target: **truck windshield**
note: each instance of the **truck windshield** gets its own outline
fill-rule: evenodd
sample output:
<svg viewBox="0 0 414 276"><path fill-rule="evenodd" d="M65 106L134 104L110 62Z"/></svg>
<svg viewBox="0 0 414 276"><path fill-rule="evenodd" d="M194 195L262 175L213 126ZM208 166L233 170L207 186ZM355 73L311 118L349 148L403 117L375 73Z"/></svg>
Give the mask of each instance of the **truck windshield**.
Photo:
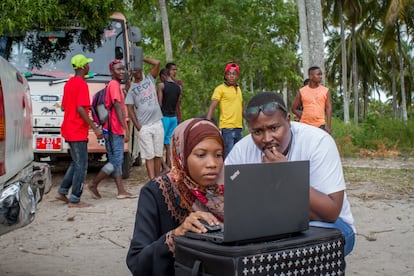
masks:
<svg viewBox="0 0 414 276"><path fill-rule="evenodd" d="M123 21L113 19L98 38L93 38L83 29L79 27L63 28L55 31L47 32L40 30L34 30L26 32L23 36L4 36L0 37L0 55L5 58L21 72L30 72L30 79L39 78L67 78L74 73L70 61L72 56L76 54L81 53L94 60L90 65L90 72L100 76L110 76L109 68L109 64L112 59L123 59L125 64L127 64L125 50L126 46L125 31L125 25Z"/></svg>

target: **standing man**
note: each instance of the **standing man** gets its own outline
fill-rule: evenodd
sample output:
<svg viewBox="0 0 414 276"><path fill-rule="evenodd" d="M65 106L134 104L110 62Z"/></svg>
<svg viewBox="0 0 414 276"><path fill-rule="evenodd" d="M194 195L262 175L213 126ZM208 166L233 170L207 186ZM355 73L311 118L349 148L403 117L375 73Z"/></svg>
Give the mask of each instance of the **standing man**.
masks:
<svg viewBox="0 0 414 276"><path fill-rule="evenodd" d="M125 102L127 106L129 117L132 121L135 127L139 132L139 147L141 151L141 156L145 161L148 177L151 179L160 174L161 170L161 164L164 146L163 142L164 136L164 130L162 122L162 114L157 95L156 82L160 66L160 61L152 58L144 58L143 61L153 66L150 72L144 79L142 70L133 70L133 81L130 85Z"/></svg>
<svg viewBox="0 0 414 276"><path fill-rule="evenodd" d="M127 123L126 108L124 101L124 95L122 91L121 84L122 79L124 78L125 70L122 60L116 59L110 62L109 68L113 79L107 84L105 102L109 112L108 120L104 123L103 128L105 139L105 144L107 153L108 161L101 169L93 181L88 187L95 199L100 199L101 197L97 189L98 184L105 178L110 175L114 178L117 188L117 199L133 198L137 196L126 191L122 182L122 167L124 155L124 143L129 142L130 131Z"/></svg>
<svg viewBox="0 0 414 276"><path fill-rule="evenodd" d="M331 133L332 105L331 95L328 88L321 85L322 77L322 72L319 66L309 67L308 73L309 79L309 83L300 89L296 97L292 106L292 111L300 122L315 126L327 131L330 135ZM299 109L302 105L303 110Z"/></svg>
<svg viewBox="0 0 414 276"><path fill-rule="evenodd" d="M172 62L168 62L165 67L169 72L169 74L172 79L175 83L181 87L181 95L177 104L176 109L176 114L178 122L179 124L182 120L181 105L182 95L184 91L183 88L183 81L179 79L176 78L176 76L178 69L176 64Z"/></svg>
<svg viewBox="0 0 414 276"><path fill-rule="evenodd" d="M72 57L71 62L72 66L75 71L75 76L69 79L64 88L64 92L62 102L62 111L64 111L64 119L61 128L62 135L69 144L72 161L66 172L55 199L63 201L70 207L88 207L92 205L81 201L80 201L83 190L84 180L87 172L88 164L88 153L87 148L89 127L92 128L97 138L102 140L103 136L101 131L89 117L90 105L89 89L84 77L89 71L89 63L93 61L93 58L88 58L81 54L78 54ZM66 198L70 187L72 187L71 196Z"/></svg>
<svg viewBox="0 0 414 276"><path fill-rule="evenodd" d="M160 105L163 116L162 121L164 129L164 146L166 153L166 164L167 168L171 168L170 147L170 141L174 130L177 126L178 123L176 115L176 111L177 105L180 100L182 91L180 86L175 83L169 75L169 70L165 68L160 71L159 77L161 81L157 87L158 101Z"/></svg>
<svg viewBox="0 0 414 276"><path fill-rule="evenodd" d="M215 108L218 104L220 113L219 120L219 127L221 130L225 143L226 156L237 142L242 138L242 103L243 99L241 90L237 83L238 78L240 71L239 66L235 63L230 63L226 65L224 73L224 83L216 87L211 98L211 103L206 117L208 120L212 120Z"/></svg>
<svg viewBox="0 0 414 276"><path fill-rule="evenodd" d="M346 188L340 156L333 138L326 132L314 127L301 123L291 121L283 100L278 94L271 92L263 92L253 96L247 105L244 114L250 133L237 143L225 160L225 165L267 162L280 162L304 160L310 160L309 185L309 196L310 208L309 213L310 225L338 229L343 233L345 240L345 256L353 250L355 239L355 230L353 217L345 190Z"/></svg>

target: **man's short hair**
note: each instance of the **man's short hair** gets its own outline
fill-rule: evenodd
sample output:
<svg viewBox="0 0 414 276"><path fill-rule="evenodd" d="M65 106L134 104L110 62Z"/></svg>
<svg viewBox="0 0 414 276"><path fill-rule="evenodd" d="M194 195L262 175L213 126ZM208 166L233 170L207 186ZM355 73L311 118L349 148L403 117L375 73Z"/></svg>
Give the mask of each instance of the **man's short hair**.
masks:
<svg viewBox="0 0 414 276"><path fill-rule="evenodd" d="M308 70L308 74L309 76L311 72L315 70L319 70L322 69L318 66L313 66L309 68Z"/></svg>
<svg viewBox="0 0 414 276"><path fill-rule="evenodd" d="M165 67L165 68L169 69L173 66L175 66L177 65L173 62L168 62Z"/></svg>
<svg viewBox="0 0 414 276"><path fill-rule="evenodd" d="M168 77L169 75L170 77L169 70L166 68L162 68L164 69L161 69L159 73L159 77L161 77L163 75Z"/></svg>
<svg viewBox="0 0 414 276"><path fill-rule="evenodd" d="M250 107L260 106L261 105L273 102L277 102L279 105L283 106L286 111L286 107L283 99L278 93L272 92L262 92L255 95L251 98L247 104L246 109ZM284 116L288 114L284 110L280 109L284 114L285 112Z"/></svg>

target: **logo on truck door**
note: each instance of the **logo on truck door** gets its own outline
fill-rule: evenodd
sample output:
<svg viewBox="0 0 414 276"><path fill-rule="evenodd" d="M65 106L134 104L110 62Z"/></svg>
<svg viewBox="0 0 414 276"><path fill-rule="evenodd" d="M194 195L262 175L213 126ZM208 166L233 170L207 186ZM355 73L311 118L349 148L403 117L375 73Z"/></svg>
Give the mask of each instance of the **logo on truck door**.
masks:
<svg viewBox="0 0 414 276"><path fill-rule="evenodd" d="M54 108L42 107L41 109L42 115L46 114L46 115L50 113L52 115L57 114L56 109Z"/></svg>

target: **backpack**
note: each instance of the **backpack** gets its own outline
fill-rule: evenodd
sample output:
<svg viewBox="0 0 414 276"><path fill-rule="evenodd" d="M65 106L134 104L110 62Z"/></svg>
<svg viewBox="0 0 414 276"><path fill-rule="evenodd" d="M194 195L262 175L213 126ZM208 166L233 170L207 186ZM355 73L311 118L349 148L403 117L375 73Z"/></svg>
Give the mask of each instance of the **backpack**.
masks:
<svg viewBox="0 0 414 276"><path fill-rule="evenodd" d="M105 97L106 99L106 90L107 86L105 86L105 87L97 92L93 97L92 104L91 108L93 121L99 126L103 125L108 119L109 115L109 112L107 107L106 106Z"/></svg>

